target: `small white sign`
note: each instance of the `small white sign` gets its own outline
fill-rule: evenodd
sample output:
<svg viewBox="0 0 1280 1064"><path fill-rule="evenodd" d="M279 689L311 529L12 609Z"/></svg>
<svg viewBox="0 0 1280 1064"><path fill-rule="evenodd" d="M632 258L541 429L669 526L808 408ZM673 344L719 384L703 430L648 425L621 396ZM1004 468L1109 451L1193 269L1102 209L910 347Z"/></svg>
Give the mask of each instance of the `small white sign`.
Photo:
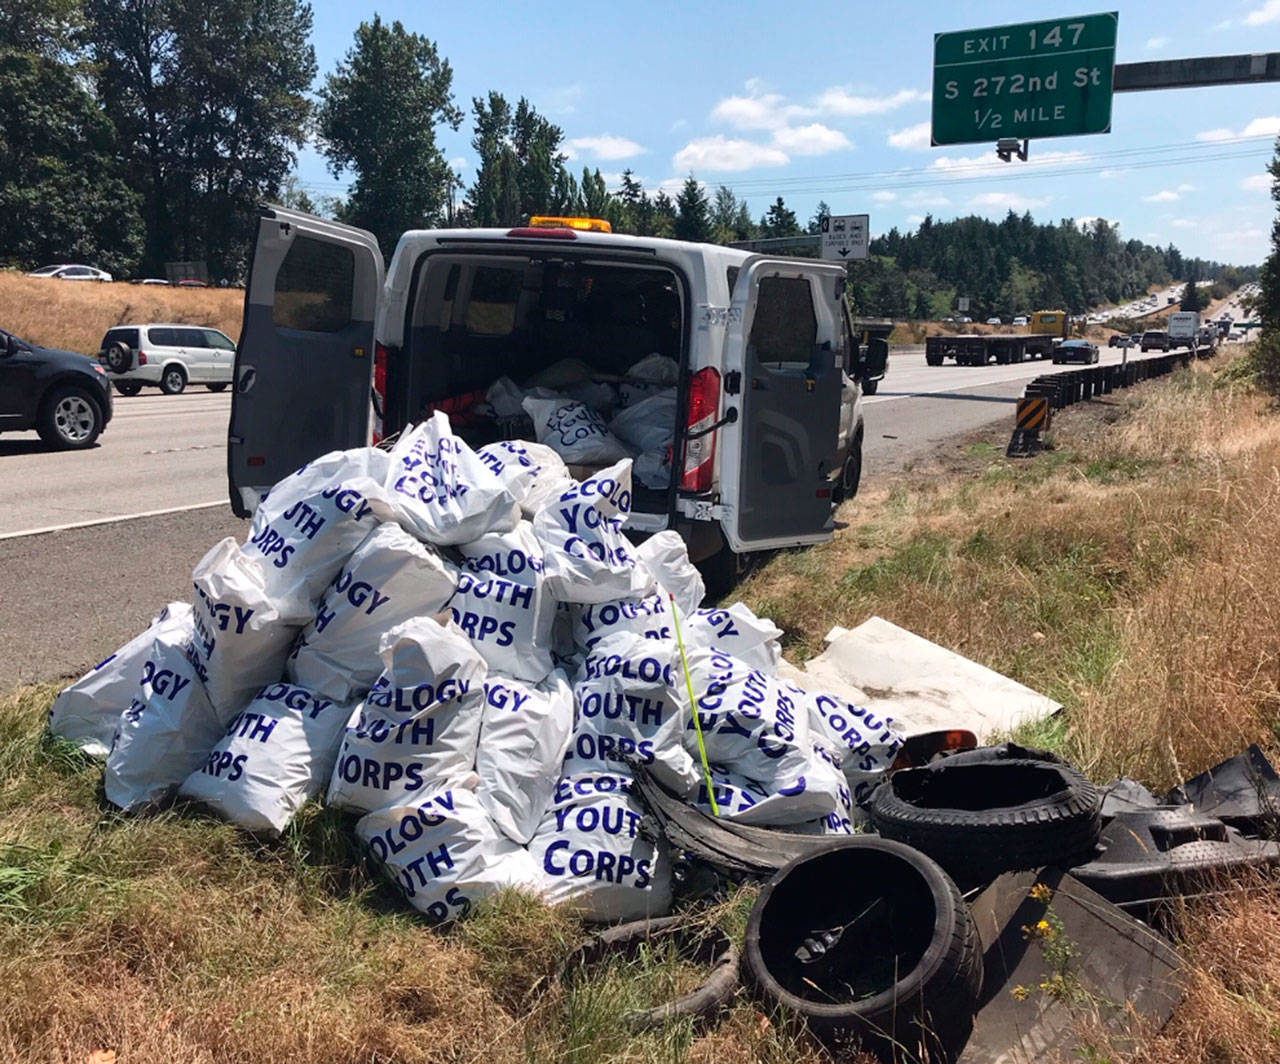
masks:
<svg viewBox="0 0 1280 1064"><path fill-rule="evenodd" d="M957 309L963 313L968 312L970 308L970 301L969 297L958 297L957 302Z"/></svg>
<svg viewBox="0 0 1280 1064"><path fill-rule="evenodd" d="M821 244L821 258L826 260L845 261L868 258L869 215L865 214L829 216L822 219L820 228Z"/></svg>

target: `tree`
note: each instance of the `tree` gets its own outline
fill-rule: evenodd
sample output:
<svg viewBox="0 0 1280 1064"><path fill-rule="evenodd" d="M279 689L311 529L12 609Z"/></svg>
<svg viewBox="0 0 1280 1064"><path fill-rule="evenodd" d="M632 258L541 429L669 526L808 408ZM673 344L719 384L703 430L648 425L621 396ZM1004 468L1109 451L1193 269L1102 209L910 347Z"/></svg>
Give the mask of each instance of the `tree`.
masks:
<svg viewBox="0 0 1280 1064"><path fill-rule="evenodd" d="M130 272L141 250L142 227L136 197L123 179L116 158L116 138L110 123L73 68L53 58L0 47L0 248L6 259L28 267L61 261L85 261L119 274Z"/></svg>
<svg viewBox="0 0 1280 1064"><path fill-rule="evenodd" d="M487 99L472 98L475 123L472 144L478 158L476 177L467 197L467 205L476 226L491 227L521 224L533 214L581 214L586 190L564 168L565 155L560 151L564 131L541 116L525 98L521 98L514 109L500 93L490 92Z"/></svg>
<svg viewBox="0 0 1280 1064"><path fill-rule="evenodd" d="M691 174L685 181L676 199L677 215L674 226L674 234L677 239L698 242L710 241L711 231L710 206L705 192L700 184Z"/></svg>
<svg viewBox="0 0 1280 1064"><path fill-rule="evenodd" d="M1198 284L1195 279L1188 279L1181 298L1181 311L1201 311L1204 307L1204 302L1201 296Z"/></svg>
<svg viewBox="0 0 1280 1064"><path fill-rule="evenodd" d="M1277 217L1273 222L1270 254L1263 264L1259 273L1259 290L1250 307L1251 311L1261 322L1262 334L1249 357L1259 383L1273 395L1280 396L1280 138L1277 138L1275 153L1267 171L1272 176L1271 197L1277 206Z"/></svg>
<svg viewBox="0 0 1280 1064"><path fill-rule="evenodd" d="M620 190L617 197L622 211L618 231L641 235L651 235L653 215L653 207L647 196L643 187L629 168L622 173Z"/></svg>
<svg viewBox="0 0 1280 1064"><path fill-rule="evenodd" d="M240 276L254 229L255 205L276 197L303 141L311 106L306 97L316 70L311 43L312 9L300 0L87 0L85 36L94 66L98 95L119 135L127 175L142 198L146 238L144 257L147 272L158 271L168 259L206 259L214 276Z"/></svg>
<svg viewBox="0 0 1280 1064"><path fill-rule="evenodd" d="M651 228L649 235L666 238L674 237L678 212L676 204L665 191L659 190L653 201L653 210Z"/></svg>
<svg viewBox="0 0 1280 1064"><path fill-rule="evenodd" d="M813 215L809 221L807 227L807 233L810 235L818 235L821 231L821 225L823 220L830 217L830 209L826 202L820 200L817 205Z"/></svg>
<svg viewBox="0 0 1280 1064"><path fill-rule="evenodd" d="M762 237L769 238L787 237L801 235L801 231L796 218L795 212L787 208L782 197L778 196L760 221L760 233Z"/></svg>
<svg viewBox="0 0 1280 1064"><path fill-rule="evenodd" d="M452 69L428 38L406 30L398 20L387 26L376 14L372 22L362 22L356 29L354 46L321 87L317 121L323 152L335 177L350 169L356 174L345 209L345 219L375 233L384 252L389 253L404 230L438 224L449 199L452 173L436 142L436 127L443 124L457 130L464 116L452 100Z"/></svg>

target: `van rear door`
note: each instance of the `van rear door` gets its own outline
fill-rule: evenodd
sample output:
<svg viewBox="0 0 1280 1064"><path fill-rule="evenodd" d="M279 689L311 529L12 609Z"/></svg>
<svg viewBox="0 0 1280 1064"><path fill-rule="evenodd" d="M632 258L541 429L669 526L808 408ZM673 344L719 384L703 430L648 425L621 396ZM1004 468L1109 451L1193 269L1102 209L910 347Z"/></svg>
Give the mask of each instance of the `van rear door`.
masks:
<svg viewBox="0 0 1280 1064"><path fill-rule="evenodd" d="M241 335L236 352L228 443L228 474L232 508L238 516L249 516L265 492L276 482L323 453L368 444L376 309L384 277L383 257L373 234L277 206L263 209L249 277Z"/></svg>
<svg viewBox="0 0 1280 1064"><path fill-rule="evenodd" d="M734 551L744 552L820 542L831 538L833 530L831 483L837 453L842 382L844 268L838 265L761 258L747 260L741 269L732 295L724 363L727 390L722 405L739 404L739 417L722 428L721 491L725 536ZM736 380L738 395L730 394Z"/></svg>

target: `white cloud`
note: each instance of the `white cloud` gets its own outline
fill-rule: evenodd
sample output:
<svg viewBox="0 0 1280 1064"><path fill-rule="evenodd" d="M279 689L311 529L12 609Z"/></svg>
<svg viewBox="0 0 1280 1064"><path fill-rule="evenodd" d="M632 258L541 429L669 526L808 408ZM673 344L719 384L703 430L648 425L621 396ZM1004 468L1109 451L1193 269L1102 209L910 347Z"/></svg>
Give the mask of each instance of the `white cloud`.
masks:
<svg viewBox="0 0 1280 1064"><path fill-rule="evenodd" d="M1184 183L1177 186L1176 192L1181 193L1186 193L1196 191L1196 186L1189 183Z"/></svg>
<svg viewBox="0 0 1280 1064"><path fill-rule="evenodd" d="M1266 0L1261 7L1249 12L1243 19L1244 25L1255 26L1280 21L1280 0Z"/></svg>
<svg viewBox="0 0 1280 1064"><path fill-rule="evenodd" d="M917 226L924 221L924 216L917 214L907 215L906 221L908 225Z"/></svg>
<svg viewBox="0 0 1280 1064"><path fill-rule="evenodd" d="M1196 140L1209 142L1235 139L1241 137L1274 136L1280 135L1280 116L1264 116L1252 120L1238 133L1227 127L1220 127L1204 131L1196 135Z"/></svg>
<svg viewBox="0 0 1280 1064"><path fill-rule="evenodd" d="M1146 48L1150 50L1158 50L1164 48L1170 43L1170 39L1166 36L1156 36L1146 40Z"/></svg>
<svg viewBox="0 0 1280 1064"><path fill-rule="evenodd" d="M563 145L564 154L570 159L576 159L585 155L608 161L630 158L647 150L637 143L627 138L608 134L603 135L572 138L565 141Z"/></svg>
<svg viewBox="0 0 1280 1064"><path fill-rule="evenodd" d="M923 150L931 147L931 123L927 121L899 130L889 133L887 142L889 146L902 150Z"/></svg>
<svg viewBox="0 0 1280 1064"><path fill-rule="evenodd" d="M1156 203L1177 201L1180 198L1178 192L1171 190L1161 190L1152 194L1141 197L1144 202Z"/></svg>
<svg viewBox="0 0 1280 1064"><path fill-rule="evenodd" d="M1192 219L1180 218L1173 218L1170 223L1171 227L1187 229L1196 228L1201 224Z"/></svg>
<svg viewBox="0 0 1280 1064"><path fill-rule="evenodd" d="M1027 162L1014 164L1002 162L993 154L965 157L940 156L933 159L930 168L950 176L965 177L980 176L987 172L1012 173L1011 165L1016 165L1020 171L1047 166L1060 166L1084 161L1090 158L1086 153L1078 151L1050 151L1031 155Z"/></svg>
<svg viewBox="0 0 1280 1064"><path fill-rule="evenodd" d="M891 191L876 191L871 194L871 199L878 203L889 203L897 200L897 194Z"/></svg>
<svg viewBox="0 0 1280 1064"><path fill-rule="evenodd" d="M576 83L554 88L547 94L547 114L556 114L571 115L576 112L577 104L584 94L585 86L580 83Z"/></svg>
<svg viewBox="0 0 1280 1064"><path fill-rule="evenodd" d="M814 123L804 126L779 128L774 131L773 144L784 151L800 155L819 155L852 148L852 143L844 133L818 123Z"/></svg>
<svg viewBox="0 0 1280 1064"><path fill-rule="evenodd" d="M1272 183L1272 178L1268 173L1251 174L1240 181L1240 188L1245 191L1268 191Z"/></svg>
<svg viewBox="0 0 1280 1064"><path fill-rule="evenodd" d="M1255 119L1245 126L1242 135L1246 137L1259 136L1275 136L1280 135L1280 116L1268 116Z"/></svg>
<svg viewBox="0 0 1280 1064"><path fill-rule="evenodd" d="M721 135L691 140L673 156L673 168L682 171L709 171L734 172L769 166L783 166L790 162L789 155L777 148L744 140L727 138Z"/></svg>
<svg viewBox="0 0 1280 1064"><path fill-rule="evenodd" d="M1022 196L1015 193L990 192L979 194L971 198L968 205L972 208L997 209L1006 209L1019 211L1045 206L1051 201L1047 198L1038 198Z"/></svg>
<svg viewBox="0 0 1280 1064"><path fill-rule="evenodd" d="M456 157L449 160L448 164L451 170L457 171L465 169L469 164L467 159L463 157Z"/></svg>
<svg viewBox="0 0 1280 1064"><path fill-rule="evenodd" d="M817 108L824 113L838 116L855 118L886 113L912 102L930 99L927 92L911 89L905 89L882 96L856 95L842 87L832 87L820 94L816 101Z"/></svg>
<svg viewBox="0 0 1280 1064"><path fill-rule="evenodd" d="M785 97L775 93L769 93L764 95L731 96L719 101L712 110L711 119L741 130L770 130L788 125L795 118L811 115L812 111L801 106L787 103ZM759 84L754 80L748 83L749 89Z"/></svg>

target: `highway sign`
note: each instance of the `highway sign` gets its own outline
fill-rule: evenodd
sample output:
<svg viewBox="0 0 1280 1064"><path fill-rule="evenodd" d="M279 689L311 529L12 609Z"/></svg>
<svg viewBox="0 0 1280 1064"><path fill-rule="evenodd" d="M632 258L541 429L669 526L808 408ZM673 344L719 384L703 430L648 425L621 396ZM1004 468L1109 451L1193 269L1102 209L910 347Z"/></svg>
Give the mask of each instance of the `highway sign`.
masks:
<svg viewBox="0 0 1280 1064"><path fill-rule="evenodd" d="M994 142L1002 138L1022 139L1110 132L1118 12L936 34L932 102L932 145Z"/></svg>
<svg viewBox="0 0 1280 1064"><path fill-rule="evenodd" d="M820 258L837 261L846 261L868 258L869 215L864 214L823 217L820 224Z"/></svg>

